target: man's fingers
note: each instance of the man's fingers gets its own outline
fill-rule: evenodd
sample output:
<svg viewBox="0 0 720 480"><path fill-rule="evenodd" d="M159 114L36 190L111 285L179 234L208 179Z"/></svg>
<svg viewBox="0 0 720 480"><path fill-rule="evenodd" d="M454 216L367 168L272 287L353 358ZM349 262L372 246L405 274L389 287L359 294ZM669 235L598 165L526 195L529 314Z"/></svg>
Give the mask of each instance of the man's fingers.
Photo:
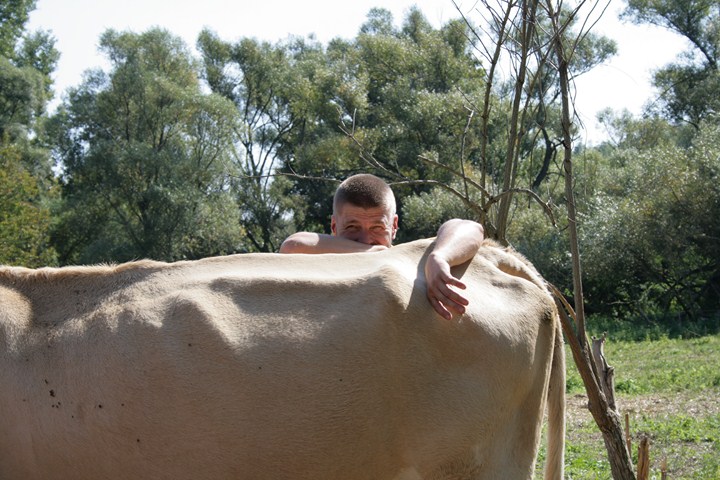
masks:
<svg viewBox="0 0 720 480"><path fill-rule="evenodd" d="M465 307L469 304L468 300L446 284L442 284L439 288L431 289L428 296L434 309L442 316L447 319L452 319L453 314L462 315L465 311ZM451 284L459 288L466 288L463 283L456 280Z"/></svg>
<svg viewBox="0 0 720 480"><path fill-rule="evenodd" d="M451 276L445 280L446 285L452 285L463 290L467 288L465 284L456 278Z"/></svg>
<svg viewBox="0 0 720 480"><path fill-rule="evenodd" d="M446 284L442 284L438 290L438 294L437 296L440 301L444 303L457 304L455 305L465 306L469 304L468 300L458 292ZM455 287L462 289L466 288L465 284L453 278L452 285Z"/></svg>
<svg viewBox="0 0 720 480"><path fill-rule="evenodd" d="M452 275L449 264L446 262L430 261L434 258L432 256L426 265L427 296L432 306L443 318L450 319L455 315L461 315L465 312L465 308L469 303L468 299L458 292L467 288L464 283Z"/></svg>
<svg viewBox="0 0 720 480"><path fill-rule="evenodd" d="M452 319L454 315L462 315L466 309L461 305L455 304L448 302L447 303L439 301L438 299L431 299L431 304L438 314L439 314L444 318L448 320Z"/></svg>
<svg viewBox="0 0 720 480"><path fill-rule="evenodd" d="M447 320L451 320L453 315L450 311L446 309L444 305L437 299L431 297L430 302L433 307L438 314Z"/></svg>

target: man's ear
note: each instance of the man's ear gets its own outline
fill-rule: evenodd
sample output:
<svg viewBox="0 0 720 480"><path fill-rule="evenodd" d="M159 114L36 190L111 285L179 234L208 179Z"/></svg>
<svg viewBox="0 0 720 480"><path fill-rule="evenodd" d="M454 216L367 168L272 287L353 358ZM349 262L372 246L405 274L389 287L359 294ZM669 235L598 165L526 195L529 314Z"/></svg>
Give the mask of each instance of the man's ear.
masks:
<svg viewBox="0 0 720 480"><path fill-rule="evenodd" d="M336 222L335 215L332 215L331 218L331 231L333 235L337 236L337 227Z"/></svg>
<svg viewBox="0 0 720 480"><path fill-rule="evenodd" d="M392 237L393 241L395 239L398 228L399 217L396 213L393 218L392 231Z"/></svg>

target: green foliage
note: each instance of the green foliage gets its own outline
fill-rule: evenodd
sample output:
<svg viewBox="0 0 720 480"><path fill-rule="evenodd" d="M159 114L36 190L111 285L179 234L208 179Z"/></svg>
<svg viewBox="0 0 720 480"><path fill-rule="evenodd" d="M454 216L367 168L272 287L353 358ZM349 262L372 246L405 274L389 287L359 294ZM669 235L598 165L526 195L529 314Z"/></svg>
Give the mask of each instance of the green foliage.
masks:
<svg viewBox="0 0 720 480"><path fill-rule="evenodd" d="M659 91L668 92L664 100L664 112L669 118L680 122L685 121L697 126L704 119L715 114L720 107L720 74L715 67L680 64L672 64L656 72L653 81L654 85Z"/></svg>
<svg viewBox="0 0 720 480"><path fill-rule="evenodd" d="M107 31L101 38L101 48L112 62L110 73L95 72L78 88L70 92L69 99L54 119L53 128L58 138L60 159L64 168L63 176L64 210L55 234L62 263L125 260L141 257L169 260L198 257L237 250L240 240L240 229L229 182L233 169L231 158L236 127L236 110L222 97L202 93L197 77L197 66L182 41L163 30L153 29L141 34Z"/></svg>
<svg viewBox="0 0 720 480"><path fill-rule="evenodd" d="M661 68L654 75L654 85L663 93L661 97L667 118L681 122L688 122L698 127L701 121L717 114L720 106L720 75L718 64L720 60L720 4L714 0L629 0L624 15L636 22L655 24L669 29L683 36L690 42L692 48L681 61Z"/></svg>
<svg viewBox="0 0 720 480"><path fill-rule="evenodd" d="M592 201L591 214L586 217L583 227L583 245L587 298L594 311L621 317L629 314L650 320L679 313L689 319L708 317L716 312L719 300L717 283L720 268L717 238L720 230L717 219L720 215L720 192L717 179L720 172L720 155L718 129L709 125L686 147L677 145L668 140L660 141L653 147L636 149L637 140L612 152L608 164L603 170L599 191Z"/></svg>
<svg viewBox="0 0 720 480"><path fill-rule="evenodd" d="M9 135L11 139L26 138L29 128L33 123L36 115L40 114L45 105L43 91L43 75L31 68L18 68L5 58L0 56L0 136Z"/></svg>
<svg viewBox="0 0 720 480"><path fill-rule="evenodd" d="M52 83L51 74L55 70L60 53L55 49L55 39L48 32L25 32L25 26L29 18L29 14L35 7L35 0L8 0L0 3L0 137L10 134L15 139L32 130L36 121L42 114L47 103L52 97Z"/></svg>
<svg viewBox="0 0 720 480"><path fill-rule="evenodd" d="M568 284L571 277L571 268L567 235L559 229L554 227L544 211L533 202L526 198L524 202L519 201L512 215L508 237L513 247L531 261L547 280L560 288ZM558 209L554 214L559 218L563 217L562 210Z"/></svg>
<svg viewBox="0 0 720 480"><path fill-rule="evenodd" d="M271 176L280 166L282 161L291 158L308 140L308 135L316 135L322 127L310 128L311 122L318 126L325 118L338 116L332 105L354 105L357 101L351 81L344 81L334 65L329 68L321 47L317 44L299 39L276 45L245 38L233 44L221 40L212 32L205 30L200 35L198 44L203 56L204 76L213 91L231 101L235 105L240 121L238 140L242 147L235 160L239 175L234 181L238 192L237 203L240 210L240 220L249 241L245 246L249 251L276 251L282 241L290 232L289 212L296 203L288 200L293 196L283 194L293 186L286 180L279 181ZM297 209L297 219L303 218L302 210Z"/></svg>
<svg viewBox="0 0 720 480"><path fill-rule="evenodd" d="M426 238L435 236L440 226L449 218L473 218L476 214L460 201L457 195L441 187L436 187L429 191L407 197L402 206L402 221L398 235L398 242L409 241L419 238ZM462 191L462 185L457 182L449 185L456 191ZM478 194L473 192L475 202L479 204Z"/></svg>
<svg viewBox="0 0 720 480"><path fill-rule="evenodd" d="M30 12L35 9L36 0L4 0L0 4L0 57L12 58L15 52L16 45L24 30L29 17Z"/></svg>
<svg viewBox="0 0 720 480"><path fill-rule="evenodd" d="M10 141L22 141L32 133L36 135L42 134L39 123L44 113L47 103L52 97L52 75L60 55L54 46L55 40L46 32L36 32L26 36L22 42L13 46L12 51L7 55L0 54L0 138L9 135Z"/></svg>
<svg viewBox="0 0 720 480"><path fill-rule="evenodd" d="M59 55L49 34L43 32L27 33L25 29L29 13L36 6L34 1L11 0L0 3L0 263L19 264L33 267L57 263L55 252L49 245L49 232L51 220L50 209L56 196L55 180L52 176L49 151L44 145L45 139L43 126L46 104L52 96L51 79Z"/></svg>
<svg viewBox="0 0 720 480"><path fill-rule="evenodd" d="M450 181L447 171L420 160L418 155L426 155L460 168L460 139L464 134L468 116L467 102L478 101L483 87L482 70L472 54L463 24L455 20L438 30L433 29L418 10L410 11L400 29L392 26L392 16L386 10L373 10L354 42L333 41L327 48L324 62L319 62L314 81L322 79L319 105L330 105L330 109L309 109L308 121L298 135L292 138L293 156L285 159L284 171L341 180L355 172L372 171L392 181L399 176L421 180L430 178L441 181ZM306 200L298 228L309 228L327 225L330 214L330 200L335 184L297 179L293 191ZM428 191L429 185L403 183L393 186L401 208L406 197ZM476 147L478 133L475 128L466 135L466 159Z"/></svg>
<svg viewBox="0 0 720 480"><path fill-rule="evenodd" d="M0 264L9 264L36 267L55 264L55 253L49 242L50 211L45 202L46 197L40 189L36 180L24 167L21 160L21 153L17 147L0 144Z"/></svg>
<svg viewBox="0 0 720 480"><path fill-rule="evenodd" d="M74 89L50 123L43 121L57 55L50 33L28 34L6 23L8 57L0 59L0 128L19 155L24 171L33 176L41 194L38 205L53 210L53 238L61 263L128 259L146 256L165 259L188 258L235 251L274 251L293 229L328 231L332 194L339 180L359 171L374 171L392 182L401 214L399 241L434 235L439 224L451 217L482 219L491 237L498 205L479 210L503 189L506 161L513 161L511 187L530 189L545 199L552 199L557 229L528 194L514 194L504 238L529 258L551 282L567 290L570 277L559 123L557 72L542 54L547 28L537 30L522 94L517 143L509 140L513 85L489 76L487 59L474 56L482 47L463 21L452 20L436 30L415 8L396 26L388 10L372 9L354 40L334 39L326 47L311 39L292 38L275 44L244 38L228 43L206 29L198 37L199 59L175 36L156 28L142 34L107 31L99 45L111 62L110 70L88 72L85 81ZM718 308L718 135L711 117L692 127L680 127L658 115L640 119L607 113L602 118L613 133L612 142L590 150L576 149L574 170L588 306L607 326L631 318L655 338L669 331L655 326L676 325L670 334L692 328L698 332L712 331ZM641 21L674 19L670 26L697 38L697 45L707 46L706 64L695 60L693 69L711 65L715 7L698 0L663 2L636 0L628 4ZM612 40L589 33L576 46L569 70L579 76L615 52ZM51 145L62 181L63 203L56 205L43 196L54 183L45 145ZM32 1L2 5L19 26ZM463 169L488 192L471 187L464 202L465 185L449 172ZM489 85L488 118L481 118L484 96ZM708 97L713 91L693 86L695 94ZM687 19L675 15L689 4ZM508 158L508 149L515 144L518 153ZM537 25L548 24L540 11Z"/></svg>
<svg viewBox="0 0 720 480"><path fill-rule="evenodd" d="M392 13L386 9L376 7L371 9L367 15L367 20L361 27L360 34L377 35L392 35L396 33L395 26L394 28Z"/></svg>

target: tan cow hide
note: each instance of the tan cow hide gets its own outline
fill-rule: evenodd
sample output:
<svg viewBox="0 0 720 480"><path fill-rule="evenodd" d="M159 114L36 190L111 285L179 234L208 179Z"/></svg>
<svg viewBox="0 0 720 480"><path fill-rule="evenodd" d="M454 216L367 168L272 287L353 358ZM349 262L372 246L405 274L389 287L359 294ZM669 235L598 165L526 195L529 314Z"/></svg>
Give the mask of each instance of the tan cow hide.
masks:
<svg viewBox="0 0 720 480"><path fill-rule="evenodd" d="M426 300L423 265L433 243L421 240L376 253L333 255L247 254L168 264L144 261L120 265L53 269L0 268L0 479L218 479L277 480L368 479L522 479L532 477L545 407L549 398L548 478L562 479L564 420L564 355L555 306L537 273L514 254L487 243L470 263L454 270L467 285L467 313L448 322L437 315Z"/></svg>

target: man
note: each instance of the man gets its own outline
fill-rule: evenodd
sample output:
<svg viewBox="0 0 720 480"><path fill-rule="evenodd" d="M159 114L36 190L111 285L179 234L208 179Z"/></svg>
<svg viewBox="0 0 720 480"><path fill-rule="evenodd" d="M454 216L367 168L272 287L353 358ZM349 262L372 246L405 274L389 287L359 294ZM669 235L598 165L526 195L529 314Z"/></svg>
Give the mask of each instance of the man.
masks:
<svg viewBox="0 0 720 480"><path fill-rule="evenodd" d="M293 234L284 241L280 249L280 253L303 253L307 254L369 252L380 251L391 247L398 228L398 218L394 194L388 185L381 178L368 174L358 174L350 177L340 184L334 196L331 223L332 235L301 232ZM468 261L474 256L483 240L484 232L481 225L470 220L452 219L443 224L438 231L435 247L426 262L425 271L428 299L435 310L446 319L452 319L453 315L464 313L468 300L459 293L457 289L466 289L465 285L451 274L450 268Z"/></svg>

